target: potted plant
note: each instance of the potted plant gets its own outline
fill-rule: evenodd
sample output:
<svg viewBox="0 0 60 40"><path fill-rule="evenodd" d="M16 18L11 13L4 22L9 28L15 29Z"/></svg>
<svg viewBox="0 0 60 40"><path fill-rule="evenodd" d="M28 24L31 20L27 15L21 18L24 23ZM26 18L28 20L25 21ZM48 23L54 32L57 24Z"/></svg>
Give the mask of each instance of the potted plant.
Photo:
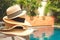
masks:
<svg viewBox="0 0 60 40"><path fill-rule="evenodd" d="M50 9L48 9L50 7L48 6L50 1L47 1L47 0L42 0L42 1L41 0L16 0L17 3L20 4L21 9L23 9L24 10L25 9L28 12L26 13L27 15L25 17L26 20L29 21L31 24L33 24L34 26L37 26L38 24L40 25L40 24L43 25L45 21L45 25L46 23L50 24L47 22L48 21L48 19L47 19L48 17L44 15L43 16L39 16L39 17L37 15L43 14L46 13L47 14L48 12L46 12L47 11L47 8L49 11ZM39 7L41 8L42 7L42 9L39 10L41 12L42 9L45 11L44 13L41 13L39 14L38 9ZM43 2L46 2L47 3L46 9L45 6L44 6L45 5ZM49 17L49 20L50 20L50 17ZM44 5L43 5L44 4ZM48 7L48 8L47 7ZM43 11L42 11L43 12ZM43 20L44 19L44 20Z"/></svg>

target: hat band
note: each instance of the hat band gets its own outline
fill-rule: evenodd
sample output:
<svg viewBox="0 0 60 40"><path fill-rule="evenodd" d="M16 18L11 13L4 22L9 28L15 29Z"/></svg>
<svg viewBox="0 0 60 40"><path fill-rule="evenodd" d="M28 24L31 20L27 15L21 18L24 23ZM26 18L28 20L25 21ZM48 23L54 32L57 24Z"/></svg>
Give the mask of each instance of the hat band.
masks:
<svg viewBox="0 0 60 40"><path fill-rule="evenodd" d="M25 18L22 18L18 17L11 20L13 20L19 22L23 22L24 24Z"/></svg>
<svg viewBox="0 0 60 40"><path fill-rule="evenodd" d="M6 16L9 16L7 17L11 19L16 16L20 14L20 12L21 14L23 10L20 10L16 12Z"/></svg>

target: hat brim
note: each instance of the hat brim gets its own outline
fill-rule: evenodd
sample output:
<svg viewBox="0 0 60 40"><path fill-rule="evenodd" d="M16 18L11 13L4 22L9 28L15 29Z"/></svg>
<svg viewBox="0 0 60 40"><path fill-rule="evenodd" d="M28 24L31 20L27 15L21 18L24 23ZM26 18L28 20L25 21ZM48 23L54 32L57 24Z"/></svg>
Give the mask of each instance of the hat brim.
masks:
<svg viewBox="0 0 60 40"><path fill-rule="evenodd" d="M10 30L16 27L17 26L22 26L24 28L22 29L27 29L29 25L30 26L31 26L29 22L25 21L24 23L15 21L10 19L9 20L7 16L5 16L4 18L3 16L3 20L5 23L5 27L1 30Z"/></svg>
<svg viewBox="0 0 60 40"><path fill-rule="evenodd" d="M16 29L15 29L7 31L2 31L0 30L1 33L9 35L13 35L22 36L26 36L31 34L32 32L33 34L34 29L30 29L32 28L24 30Z"/></svg>
<svg viewBox="0 0 60 40"><path fill-rule="evenodd" d="M25 25L31 26L31 25L28 21L24 20L26 21L24 23L15 21L10 19L6 16L3 17L3 21L4 21L11 24L22 25L20 26Z"/></svg>
<svg viewBox="0 0 60 40"><path fill-rule="evenodd" d="M4 27L1 29L0 30L11 30L17 28L17 27L21 29L21 28L26 29L28 29L28 26L24 26L16 25L14 26L13 26L9 28ZM8 27L8 26L7 25L7 27Z"/></svg>

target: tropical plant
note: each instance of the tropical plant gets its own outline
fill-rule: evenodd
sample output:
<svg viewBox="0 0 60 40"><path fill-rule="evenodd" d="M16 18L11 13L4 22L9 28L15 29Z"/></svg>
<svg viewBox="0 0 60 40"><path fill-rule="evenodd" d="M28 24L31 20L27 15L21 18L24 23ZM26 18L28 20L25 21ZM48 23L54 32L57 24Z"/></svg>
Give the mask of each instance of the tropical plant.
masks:
<svg viewBox="0 0 60 40"><path fill-rule="evenodd" d="M54 10L54 11L59 12L60 10L60 1L58 0L48 0L45 10L45 14L46 13L50 12Z"/></svg>
<svg viewBox="0 0 60 40"><path fill-rule="evenodd" d="M36 14L36 10L39 9L37 8L41 6L40 2L42 1L40 0L16 0L16 3L20 4L21 8L22 9L26 9L27 10L27 14L30 16L34 16L38 14L37 12Z"/></svg>
<svg viewBox="0 0 60 40"><path fill-rule="evenodd" d="M49 12L53 12L53 16L55 17L55 23L58 23L56 24L60 23L59 19L60 21L60 0L48 0L45 10L45 14Z"/></svg>

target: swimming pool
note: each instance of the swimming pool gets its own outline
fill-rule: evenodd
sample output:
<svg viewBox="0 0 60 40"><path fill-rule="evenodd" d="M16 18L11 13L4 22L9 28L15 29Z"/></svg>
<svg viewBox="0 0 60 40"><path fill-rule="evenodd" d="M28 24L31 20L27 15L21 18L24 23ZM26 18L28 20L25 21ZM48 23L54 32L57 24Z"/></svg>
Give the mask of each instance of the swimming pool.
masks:
<svg viewBox="0 0 60 40"><path fill-rule="evenodd" d="M60 29L58 28L54 28L53 36L52 34L48 39L47 37L43 37L43 40L60 40ZM40 40L40 38L34 38L34 35L32 33L30 36L30 40Z"/></svg>

